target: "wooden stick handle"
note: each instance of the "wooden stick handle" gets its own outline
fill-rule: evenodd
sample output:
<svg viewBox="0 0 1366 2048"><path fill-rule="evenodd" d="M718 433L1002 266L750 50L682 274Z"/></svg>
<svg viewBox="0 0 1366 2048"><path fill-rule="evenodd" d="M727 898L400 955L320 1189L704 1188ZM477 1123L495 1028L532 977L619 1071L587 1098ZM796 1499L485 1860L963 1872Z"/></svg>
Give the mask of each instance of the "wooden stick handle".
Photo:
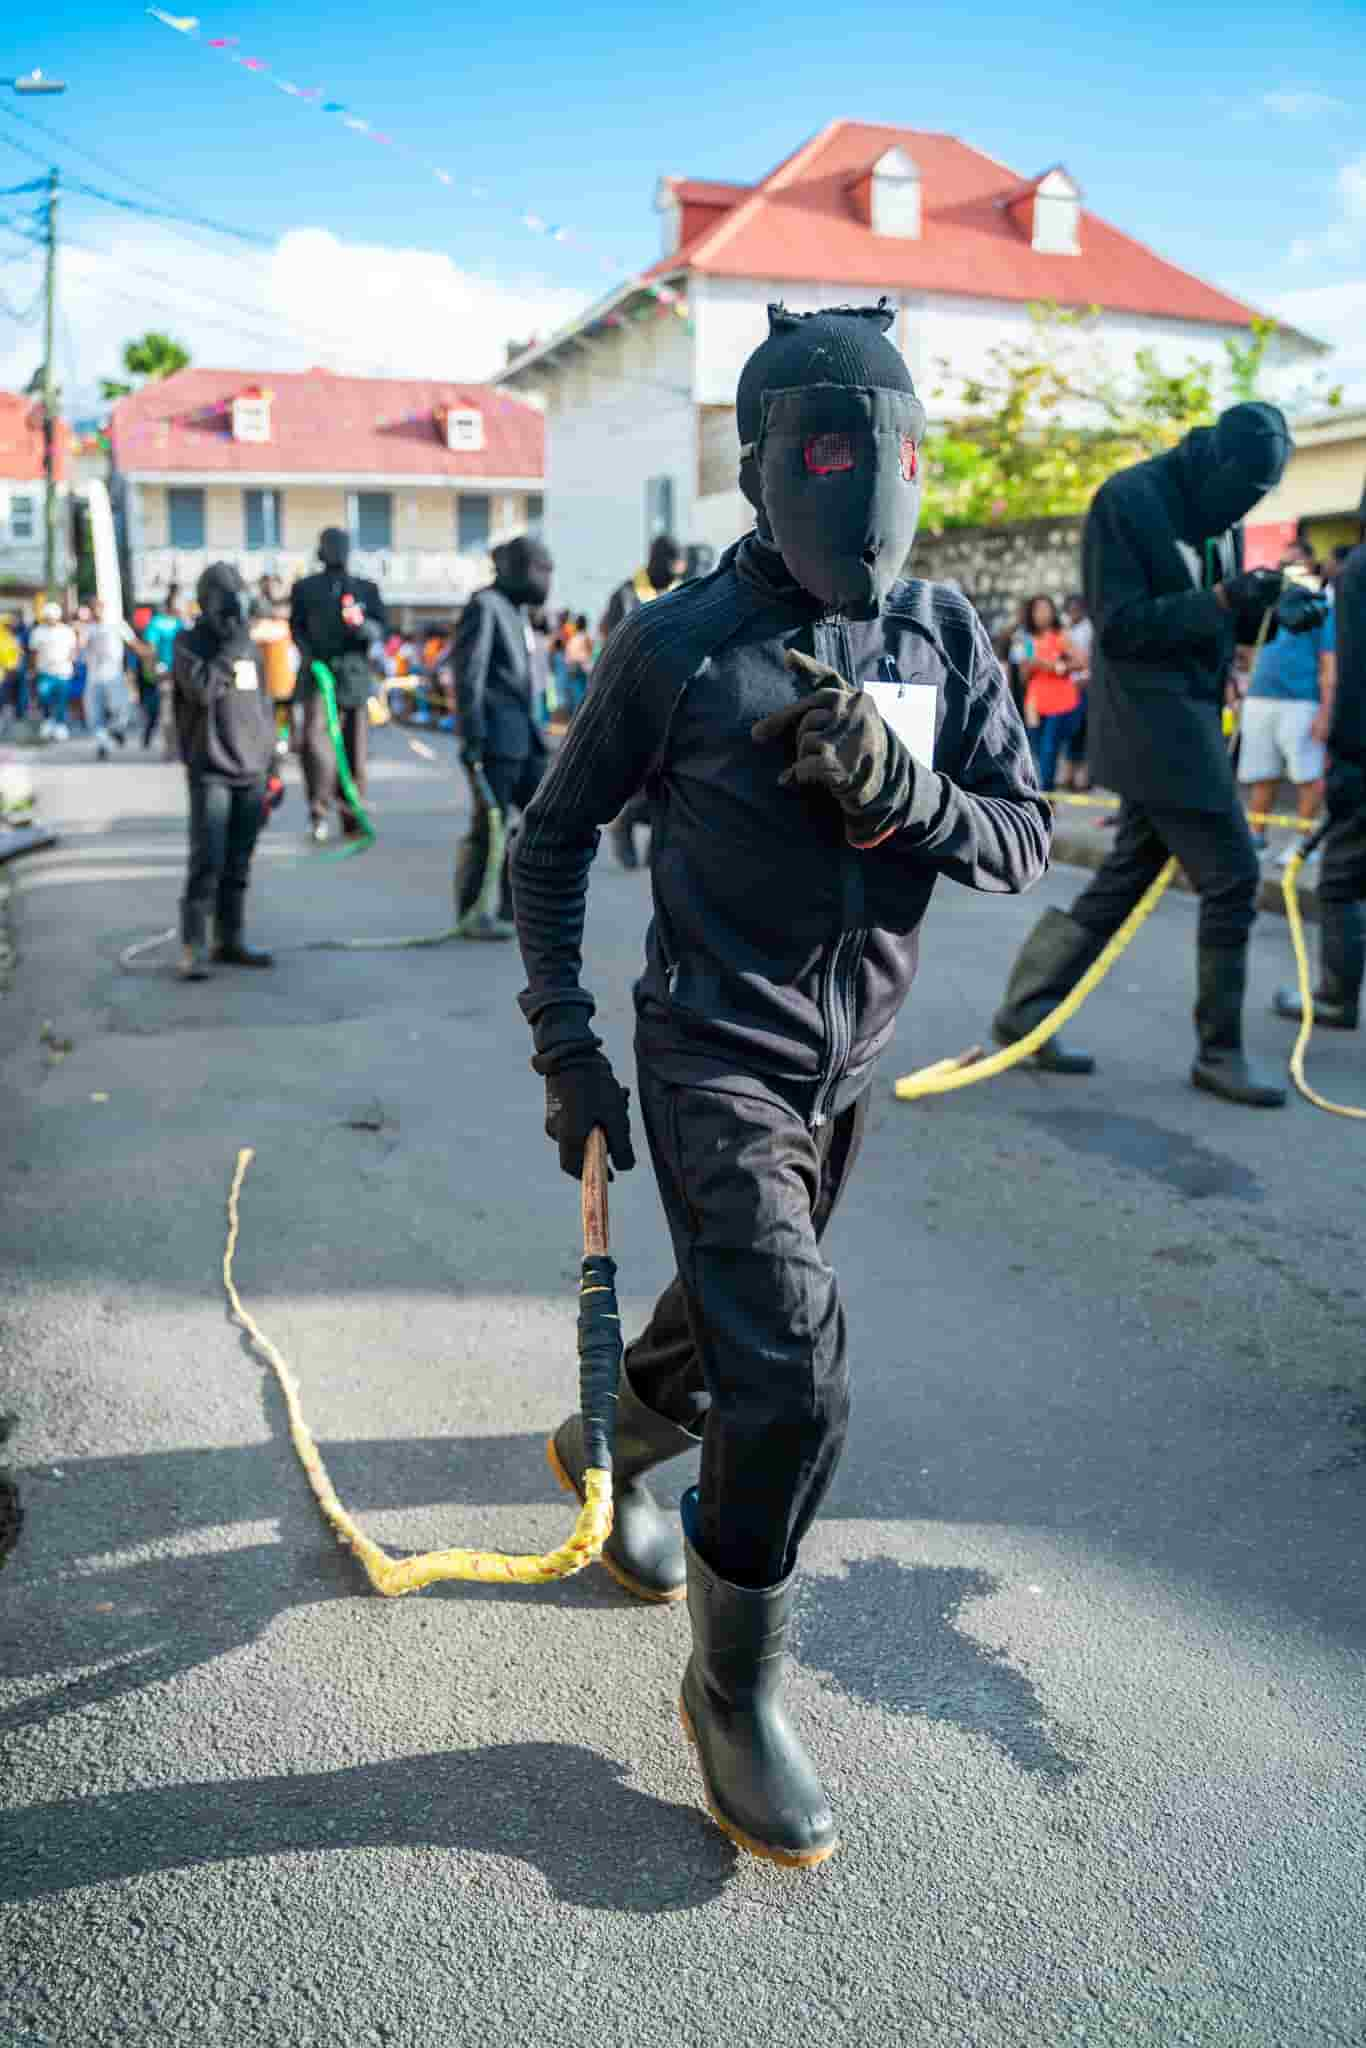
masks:
<svg viewBox="0 0 1366 2048"><path fill-rule="evenodd" d="M607 1255L610 1249L608 1196L608 1162L605 1133L597 1126L589 1135L586 1146L581 1187L581 1204L584 1256Z"/></svg>

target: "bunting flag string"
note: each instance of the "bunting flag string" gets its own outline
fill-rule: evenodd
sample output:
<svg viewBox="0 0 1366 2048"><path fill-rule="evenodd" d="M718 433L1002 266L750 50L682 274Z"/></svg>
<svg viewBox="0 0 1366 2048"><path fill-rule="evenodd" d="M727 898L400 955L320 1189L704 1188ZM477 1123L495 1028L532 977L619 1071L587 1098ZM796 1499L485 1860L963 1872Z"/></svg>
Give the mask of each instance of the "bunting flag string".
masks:
<svg viewBox="0 0 1366 2048"><path fill-rule="evenodd" d="M277 73L266 59L243 54L236 35L206 35L198 16L173 14L149 5L145 12L159 24L215 52L243 70L257 75L281 92L417 165L442 185L487 204L494 199L485 186L460 179L388 131L379 128L342 101L326 96L323 86L302 85ZM584 252L604 274L617 278L625 274L627 285L649 295L654 305L641 308L634 318L673 313L692 331L685 295L667 284L647 277L618 262L579 228L554 222L537 212L509 205L526 231ZM617 327L628 325L628 316L614 309L602 315L594 326Z"/></svg>

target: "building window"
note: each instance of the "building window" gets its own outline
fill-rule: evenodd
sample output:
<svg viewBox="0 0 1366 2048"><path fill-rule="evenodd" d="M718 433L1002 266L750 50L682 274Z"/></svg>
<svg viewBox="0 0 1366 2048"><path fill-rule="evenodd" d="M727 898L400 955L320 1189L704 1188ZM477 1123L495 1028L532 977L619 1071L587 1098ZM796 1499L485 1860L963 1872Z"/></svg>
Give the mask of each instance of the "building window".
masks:
<svg viewBox="0 0 1366 2048"><path fill-rule="evenodd" d="M1034 199L1032 247L1042 253L1079 254L1080 190L1060 167L1048 173L1038 186Z"/></svg>
<svg viewBox="0 0 1366 2048"><path fill-rule="evenodd" d="M528 494L525 503L526 532L537 538L541 538L544 522L544 498L542 494Z"/></svg>
<svg viewBox="0 0 1366 2048"><path fill-rule="evenodd" d="M349 526L355 544L360 550L372 552L387 550L392 546L392 497L390 493L360 491L349 495Z"/></svg>
<svg viewBox="0 0 1366 2048"><path fill-rule="evenodd" d="M449 409L446 414L446 441L449 449L456 452L472 452L481 450L484 446L484 426L482 414L475 408Z"/></svg>
<svg viewBox="0 0 1366 2048"><path fill-rule="evenodd" d="M30 541L36 536L36 509L34 497L26 495L15 495L10 498L9 517L10 539L15 542Z"/></svg>
<svg viewBox="0 0 1366 2048"><path fill-rule="evenodd" d="M169 545L175 549L196 550L205 546L205 494L203 488L172 487L167 489L167 512Z"/></svg>
<svg viewBox="0 0 1366 2048"><path fill-rule="evenodd" d="M491 500L487 494L460 493L457 498L457 548L461 554L479 554L487 551L491 532Z"/></svg>
<svg viewBox="0 0 1366 2048"><path fill-rule="evenodd" d="M646 496L645 511L646 545L661 535L675 535L675 489L673 477L665 476L648 480L645 489Z"/></svg>
<svg viewBox="0 0 1366 2048"><path fill-rule="evenodd" d="M884 153L874 168L871 187L870 206L872 231L879 235L907 239L918 239L921 232L921 188L919 171L913 160L902 149L894 148Z"/></svg>
<svg viewBox="0 0 1366 2048"><path fill-rule="evenodd" d="M245 545L249 551L275 550L283 545L282 499L280 491L273 489L251 489L243 492L244 507Z"/></svg>

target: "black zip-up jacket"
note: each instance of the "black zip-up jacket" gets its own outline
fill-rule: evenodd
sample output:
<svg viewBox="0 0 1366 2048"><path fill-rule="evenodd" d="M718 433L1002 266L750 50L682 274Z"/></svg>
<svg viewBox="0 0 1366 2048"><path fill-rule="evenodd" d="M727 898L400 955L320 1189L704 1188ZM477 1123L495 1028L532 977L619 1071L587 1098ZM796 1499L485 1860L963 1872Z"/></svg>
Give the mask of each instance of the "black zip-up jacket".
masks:
<svg viewBox="0 0 1366 2048"><path fill-rule="evenodd" d="M474 593L460 615L452 647L461 743L468 754L481 758L486 756L521 762L545 749L533 716L533 699L536 687L535 650L525 611L495 584Z"/></svg>
<svg viewBox="0 0 1366 2048"><path fill-rule="evenodd" d="M377 585L372 581L338 569L323 569L294 583L290 600L291 635L299 649L301 662L297 690L300 700L309 698L317 687L311 672L311 660L323 661L333 672L338 703L345 708L355 708L366 701L374 685L368 658L372 632L387 629L387 613ZM355 598L368 621L365 629L350 628L342 618L342 599L347 592Z"/></svg>
<svg viewBox="0 0 1366 2048"><path fill-rule="evenodd" d="M1337 640L1337 684L1328 746L1331 807L1336 816L1366 807L1366 544L1354 549L1338 579L1335 596Z"/></svg>
<svg viewBox="0 0 1366 2048"><path fill-rule="evenodd" d="M1224 688L1235 649L1235 624L1205 583L1236 575L1242 567L1242 528L1214 538L1215 578L1205 578L1204 546L1182 545L1194 492L1186 477L1190 451L1180 447L1114 475L1098 490L1087 516L1082 538L1083 584L1094 631L1088 706L1088 763L1094 780L1133 801L1151 806L1215 811L1229 809L1236 799L1233 771L1222 731Z"/></svg>
<svg viewBox="0 0 1366 2048"><path fill-rule="evenodd" d="M876 621L831 620L788 576L777 553L752 535L728 552L711 575L637 610L614 634L552 770L527 811L513 851L514 903L529 984L519 1001L534 1030L538 1068L548 1072L598 1043L590 1028L594 999L581 985L581 942L588 875L599 831L644 782L652 797L654 914L636 997L638 1052L663 1076L741 1090L757 1082L778 1089L814 1126L854 1096L887 1040L915 972L919 928L939 873L986 892L1016 893L1047 869L1051 812L1039 793L1023 727L981 623L958 592L920 581L898 583ZM790 750L752 740L752 724L803 694L783 658L789 647L813 654L854 683L898 679L937 691L934 766L911 765L900 829L870 851L848 845L842 812L827 792L778 787Z"/></svg>
<svg viewBox="0 0 1366 2048"><path fill-rule="evenodd" d="M239 788L264 782L273 760L276 735L264 687L264 663L244 624L225 642L202 620L175 638L172 666L175 720L181 758L192 774Z"/></svg>

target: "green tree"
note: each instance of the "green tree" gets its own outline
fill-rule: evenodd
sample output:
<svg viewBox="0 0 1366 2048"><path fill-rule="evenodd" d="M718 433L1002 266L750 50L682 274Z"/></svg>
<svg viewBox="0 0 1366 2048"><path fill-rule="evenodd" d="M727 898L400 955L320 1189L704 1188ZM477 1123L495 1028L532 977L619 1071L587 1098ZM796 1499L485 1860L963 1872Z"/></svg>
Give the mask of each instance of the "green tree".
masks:
<svg viewBox="0 0 1366 2048"><path fill-rule="evenodd" d="M1100 483L1116 470L1174 445L1190 428L1212 422L1220 405L1218 364L1191 357L1179 372L1163 368L1152 349L1139 351L1125 371L1117 372L1095 335L1100 309L1066 310L1050 304L1030 307L1030 334L994 349L984 376L964 381L961 392L962 416L927 440L924 520L931 529L1083 512ZM1247 341L1225 341L1224 380L1240 399L1255 395L1276 324L1254 320Z"/></svg>
<svg viewBox="0 0 1366 2048"><path fill-rule="evenodd" d="M129 377L143 383L162 379L189 365L191 360L189 352L172 337L159 331L149 331L140 337L126 343L122 352L122 364ZM138 384L116 379L103 379L100 386L102 398L114 401L138 388Z"/></svg>

